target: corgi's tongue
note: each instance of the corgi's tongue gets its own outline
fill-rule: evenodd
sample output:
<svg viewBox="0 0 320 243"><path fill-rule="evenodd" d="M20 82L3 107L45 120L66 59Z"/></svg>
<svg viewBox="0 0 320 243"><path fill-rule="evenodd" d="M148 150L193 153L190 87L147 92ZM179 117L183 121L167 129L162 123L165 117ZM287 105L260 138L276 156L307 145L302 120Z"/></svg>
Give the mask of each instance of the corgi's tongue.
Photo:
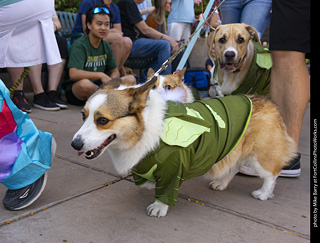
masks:
<svg viewBox="0 0 320 243"><path fill-rule="evenodd" d="M81 156L83 153L84 152L78 152L78 156Z"/></svg>

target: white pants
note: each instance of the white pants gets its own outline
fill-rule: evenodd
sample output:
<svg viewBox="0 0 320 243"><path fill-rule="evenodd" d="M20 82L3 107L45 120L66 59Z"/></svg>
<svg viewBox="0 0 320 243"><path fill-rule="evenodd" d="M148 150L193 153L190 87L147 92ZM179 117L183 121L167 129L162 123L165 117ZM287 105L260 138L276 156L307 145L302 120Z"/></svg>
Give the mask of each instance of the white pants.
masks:
<svg viewBox="0 0 320 243"><path fill-rule="evenodd" d="M174 23L168 23L168 29L167 34L172 38L179 41L182 40L186 41L189 37L191 34L191 23L187 23L178 22Z"/></svg>

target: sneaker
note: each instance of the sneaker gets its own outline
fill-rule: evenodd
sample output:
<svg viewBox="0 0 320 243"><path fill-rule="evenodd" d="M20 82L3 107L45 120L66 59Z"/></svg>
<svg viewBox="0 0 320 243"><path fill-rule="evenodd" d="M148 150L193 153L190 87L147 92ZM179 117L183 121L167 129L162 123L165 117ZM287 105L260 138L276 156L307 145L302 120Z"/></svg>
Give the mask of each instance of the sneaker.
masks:
<svg viewBox="0 0 320 243"><path fill-rule="evenodd" d="M300 161L301 155L300 153L297 153L297 155L294 159L290 161L290 164L282 169L279 176L286 177L299 177L301 173Z"/></svg>
<svg viewBox="0 0 320 243"><path fill-rule="evenodd" d="M5 208L5 209L14 211L15 210L20 210L27 207L37 200L39 198L45 187L47 179L47 173L44 174L44 175L40 177L37 181L30 185L20 189L14 190L7 190L5 196L3 200L3 204Z"/></svg>
<svg viewBox="0 0 320 243"><path fill-rule="evenodd" d="M14 90L16 91L13 91L12 100L15 105L21 110L25 112L31 113L31 107L28 102L25 96L23 91L18 90Z"/></svg>
<svg viewBox="0 0 320 243"><path fill-rule="evenodd" d="M66 103L62 100L60 94L56 91L50 91L46 92L46 93L50 100L51 101L57 105L61 108L63 109L67 109L68 107Z"/></svg>
<svg viewBox="0 0 320 243"><path fill-rule="evenodd" d="M300 162L301 154L299 153L297 153L297 155L294 159L290 161L290 164L282 169L279 175L279 176L284 177L299 177L301 173ZM252 168L244 165L240 168L239 172L246 175L253 176L258 176L258 173Z"/></svg>
<svg viewBox="0 0 320 243"><path fill-rule="evenodd" d="M44 93L45 92L35 95L34 96L33 105L36 109L37 108L47 111L56 111L60 110L60 107L51 101L50 100L48 96Z"/></svg>

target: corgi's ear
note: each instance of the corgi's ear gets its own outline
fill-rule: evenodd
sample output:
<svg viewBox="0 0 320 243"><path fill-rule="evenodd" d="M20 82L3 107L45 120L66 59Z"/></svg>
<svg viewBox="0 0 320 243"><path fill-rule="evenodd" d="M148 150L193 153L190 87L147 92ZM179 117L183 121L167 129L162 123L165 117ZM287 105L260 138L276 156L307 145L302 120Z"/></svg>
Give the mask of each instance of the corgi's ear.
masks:
<svg viewBox="0 0 320 243"><path fill-rule="evenodd" d="M147 79L149 80L152 76L154 74L154 70L151 68L149 68L147 74Z"/></svg>
<svg viewBox="0 0 320 243"><path fill-rule="evenodd" d="M132 88L128 89L129 95L131 95L133 99L129 107L129 112L132 113L139 111L142 111L146 104L150 90L153 88L157 80L157 77L153 77L151 81L147 82L143 85L137 88Z"/></svg>
<svg viewBox="0 0 320 243"><path fill-rule="evenodd" d="M186 71L186 67L185 67L175 75L178 75L179 79L179 81L182 81L182 79Z"/></svg>
<svg viewBox="0 0 320 243"><path fill-rule="evenodd" d="M111 79L111 80L107 82L102 84L100 87L102 89L115 89L119 87L122 83L122 82L121 78L115 78Z"/></svg>

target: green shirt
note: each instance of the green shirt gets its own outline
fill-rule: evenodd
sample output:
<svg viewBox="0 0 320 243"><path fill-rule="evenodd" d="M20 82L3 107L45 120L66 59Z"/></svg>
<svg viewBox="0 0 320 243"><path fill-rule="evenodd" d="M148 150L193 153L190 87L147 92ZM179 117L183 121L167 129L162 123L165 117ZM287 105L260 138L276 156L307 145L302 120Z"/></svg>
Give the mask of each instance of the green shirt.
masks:
<svg viewBox="0 0 320 243"><path fill-rule="evenodd" d="M155 193L155 199L173 207L177 202L178 189L183 181L189 179L205 174L214 164L224 158L237 144L240 140L246 128L251 115L252 109L251 100L245 96L228 96L224 97L194 102L187 104L168 102L168 112L164 121L163 133L161 137L160 145L139 162L132 170L134 179L136 185L140 186L149 180L156 182Z"/></svg>
<svg viewBox="0 0 320 243"><path fill-rule="evenodd" d="M103 40L101 42L98 48L94 48L91 44L88 35L84 35L74 42L69 51L69 59L67 67L68 69L71 67L86 71L95 72L104 72L106 73L111 70L117 68L117 64L116 63L113 55L112 50L109 44ZM70 80L69 75L69 70L66 73L65 81L62 86L65 90L69 90L74 82ZM94 83L98 84L98 80L93 80Z"/></svg>

